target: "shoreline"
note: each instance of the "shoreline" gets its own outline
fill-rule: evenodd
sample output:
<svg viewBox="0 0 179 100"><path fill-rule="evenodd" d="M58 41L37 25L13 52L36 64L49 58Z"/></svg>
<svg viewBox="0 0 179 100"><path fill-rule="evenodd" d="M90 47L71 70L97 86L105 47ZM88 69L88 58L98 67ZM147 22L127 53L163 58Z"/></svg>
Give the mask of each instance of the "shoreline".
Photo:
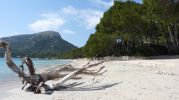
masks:
<svg viewBox="0 0 179 100"><path fill-rule="evenodd" d="M34 66L36 70L37 74L38 73L42 71L44 70L42 69L47 69L57 65L64 64L68 64L72 62L72 60L70 59L66 60L68 59L65 60L63 59L47 60L39 60L39 59L37 60L33 58L34 59L32 59L35 66ZM5 63L5 60L4 58L0 58L2 61L0 64L0 69L1 67L0 74L0 84L2 81L2 83L7 81L8 83L8 81L17 80L19 79L17 74L16 74L11 70L9 69ZM21 59L19 58L13 58L14 62L17 66L21 64ZM28 66L24 65L25 72L27 72L28 74L27 68L27 67ZM3 61L4 63L2 63ZM13 76L13 80L12 78Z"/></svg>
<svg viewBox="0 0 179 100"><path fill-rule="evenodd" d="M108 99L115 100L120 100L118 99L125 100L178 100L179 98L179 66L178 68L179 63L179 59L156 59L154 60L138 60L116 61L111 61L105 62L101 65L99 66L106 66L107 73L106 73L102 76L96 77L100 79L104 78L99 85L115 83L117 83L117 84L108 88L105 88L101 90L67 90L55 91L50 95L38 94L34 94L30 92L26 92L23 90L21 90L21 83L16 86L12 84L7 83L7 86L3 86L1 93L0 91L0 96L1 100L25 100L23 99L30 100L37 99L38 97L38 100L110 100ZM86 59L76 59L71 63L73 66L77 66L80 67L88 62L88 60ZM88 84L92 82L93 77L89 77L84 77L81 82L87 82L84 84ZM7 89L5 88L9 86L8 85L12 85L12 89ZM76 82L70 80L69 83L74 82Z"/></svg>

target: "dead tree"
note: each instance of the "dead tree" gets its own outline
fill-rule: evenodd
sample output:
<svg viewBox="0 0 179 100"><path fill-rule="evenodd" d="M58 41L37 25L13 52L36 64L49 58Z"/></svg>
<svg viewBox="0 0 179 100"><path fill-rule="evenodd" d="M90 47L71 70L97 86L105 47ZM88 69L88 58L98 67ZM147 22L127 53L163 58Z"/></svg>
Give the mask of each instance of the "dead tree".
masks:
<svg viewBox="0 0 179 100"><path fill-rule="evenodd" d="M22 87L22 89L28 84L31 86L29 87L34 93L38 93L45 92L49 90L52 90L59 89L60 86L63 86L64 83L71 79L81 79L81 77L79 77L75 76L80 74L93 75L102 75L102 74L107 71L100 72L104 69L104 66L103 66L96 71L97 70L88 70L89 68L94 67L98 65L103 63L105 61L101 61L97 63L91 64L91 60L85 65L80 68L76 68L70 65L66 65L62 67L58 68L54 70L50 70L40 74L35 73L35 71L33 63L31 59L32 58L26 57L25 56L22 62L22 66L21 64L19 68L14 62L13 62L11 54L12 50L9 44L3 41L0 41L0 48L6 48L5 57L7 66L14 72L19 75L19 77L24 81L22 82L26 84ZM23 64L26 64L28 68L29 72L29 74L25 73L24 71ZM55 79L58 79L51 84L49 85L45 83L50 80L54 80ZM66 74L61 74L65 72L71 72Z"/></svg>

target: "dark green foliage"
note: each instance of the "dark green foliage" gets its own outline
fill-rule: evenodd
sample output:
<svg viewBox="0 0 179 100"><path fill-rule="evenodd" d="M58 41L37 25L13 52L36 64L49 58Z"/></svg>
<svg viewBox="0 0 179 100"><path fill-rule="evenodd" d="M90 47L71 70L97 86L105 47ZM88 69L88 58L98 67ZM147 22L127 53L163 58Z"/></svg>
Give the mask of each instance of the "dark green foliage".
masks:
<svg viewBox="0 0 179 100"><path fill-rule="evenodd" d="M110 44L114 42L115 37L114 35L110 35L105 33L96 32L96 33L91 35L87 43L83 49L83 53L85 57L101 56L106 56L107 52L106 50L108 50L105 48L108 48Z"/></svg>
<svg viewBox="0 0 179 100"><path fill-rule="evenodd" d="M82 49L83 48L76 48L78 49L74 49L72 50L58 55L58 58L69 59L79 58L83 58Z"/></svg>
<svg viewBox="0 0 179 100"><path fill-rule="evenodd" d="M96 56L100 57L113 55L116 56L128 55L133 56L143 56L160 55L177 54L178 52L179 45L178 41L178 37L179 17L178 11L179 3L171 0L143 0L144 4L139 4L132 1L120 2L122 1L115 1L114 5L107 11L104 14L103 18L101 18L100 23L96 27L96 32L90 36L85 46L79 50L82 57L91 57ZM117 38L122 39L121 43L116 43ZM168 25L171 32L169 35ZM172 42L171 35L173 39Z"/></svg>

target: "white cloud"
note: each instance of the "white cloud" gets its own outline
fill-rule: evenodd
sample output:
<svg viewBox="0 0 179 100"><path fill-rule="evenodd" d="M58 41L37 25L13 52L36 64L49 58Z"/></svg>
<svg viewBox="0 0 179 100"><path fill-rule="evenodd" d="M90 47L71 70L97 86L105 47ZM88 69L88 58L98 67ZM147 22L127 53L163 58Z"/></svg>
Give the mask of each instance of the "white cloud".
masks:
<svg viewBox="0 0 179 100"><path fill-rule="evenodd" d="M42 14L41 17L42 15L42 19L37 20L29 25L29 27L32 31L37 32L45 31L50 30L55 30L55 31L59 29L61 25L62 26L65 22L65 20L52 14Z"/></svg>
<svg viewBox="0 0 179 100"><path fill-rule="evenodd" d="M92 9L78 9L72 6L68 6L63 8L58 11L50 13L40 14L41 18L33 22L29 25L29 27L32 31L37 32L45 31L50 30L59 31L59 29L62 30L62 28L61 28L64 24L65 23L79 25L82 27L88 29L86 30L94 29L96 25L100 22L100 19L103 15L103 11ZM75 34L75 32L68 30L68 32L65 28L63 31L64 34Z"/></svg>
<svg viewBox="0 0 179 100"><path fill-rule="evenodd" d="M57 14L59 13L43 13L45 14L41 14L41 16L48 19L51 18L57 18L61 17Z"/></svg>
<svg viewBox="0 0 179 100"><path fill-rule="evenodd" d="M114 3L114 0L110 0L106 1L102 0L89 0L92 2L99 5L104 7L107 8L111 7Z"/></svg>
<svg viewBox="0 0 179 100"><path fill-rule="evenodd" d="M77 9L71 6L66 7L62 8L62 11L67 14L77 14L78 13Z"/></svg>
<svg viewBox="0 0 179 100"><path fill-rule="evenodd" d="M77 33L71 30L65 29L61 31L63 32L61 33L66 34L75 34Z"/></svg>
<svg viewBox="0 0 179 100"><path fill-rule="evenodd" d="M85 9L82 13L81 17L85 22L87 24L86 28L88 29L92 29L95 28L96 25L100 22L100 18L103 16L103 12L95 10L86 10L85 12Z"/></svg>
<svg viewBox="0 0 179 100"><path fill-rule="evenodd" d="M87 30L88 29L92 29L100 22L100 18L103 16L103 12L98 10L90 9L77 9L71 6L67 6L69 7L66 7L62 9L63 13L67 14L73 17L70 18L76 18L78 22L80 22L84 24L85 24Z"/></svg>

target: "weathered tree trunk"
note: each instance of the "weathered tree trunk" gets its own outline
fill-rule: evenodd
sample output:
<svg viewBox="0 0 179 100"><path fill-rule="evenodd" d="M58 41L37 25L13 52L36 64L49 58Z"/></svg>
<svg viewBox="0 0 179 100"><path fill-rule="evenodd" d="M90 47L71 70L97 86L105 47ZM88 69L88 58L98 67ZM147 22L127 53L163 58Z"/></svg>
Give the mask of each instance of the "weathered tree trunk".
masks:
<svg viewBox="0 0 179 100"><path fill-rule="evenodd" d="M70 73L70 74L67 75L63 78L55 82L57 83L52 85L53 87L50 88L55 89L57 88L70 79L74 76L82 72L82 71L87 69L88 68L99 65L100 64L104 62L101 62L87 66L85 65L81 68L75 71Z"/></svg>
<svg viewBox="0 0 179 100"><path fill-rule="evenodd" d="M178 38L178 30L176 22L174 25L174 30L176 43L176 44L178 50L179 45Z"/></svg>
<svg viewBox="0 0 179 100"><path fill-rule="evenodd" d="M22 70L18 67L16 65L12 60L11 51L11 47L8 45L6 45L6 49L7 49L5 53L5 57L7 66L13 71L16 73L25 80L25 81L30 82L28 74L24 73L23 70Z"/></svg>
<svg viewBox="0 0 179 100"><path fill-rule="evenodd" d="M24 64L25 62L27 66L29 71L30 76L31 76L35 75L35 71L34 66L32 61L29 57L25 57L23 60Z"/></svg>
<svg viewBox="0 0 179 100"><path fill-rule="evenodd" d="M174 37L171 29L171 26L168 26L168 30L171 40L172 43L175 50L176 51L177 51L177 47L175 43Z"/></svg>
<svg viewBox="0 0 179 100"><path fill-rule="evenodd" d="M37 93L41 92L41 88L45 88L45 90L50 90L59 89L60 86L64 84L64 83L70 79L75 77L76 75L85 73L93 75L99 75L104 73L105 72L101 73L99 72L105 67L101 67L97 72L88 70L87 69L98 65L102 63L104 62L102 61L97 63L91 64L89 63L93 60L92 59L85 65L81 68L77 68L79 69L67 65L66 68L62 68L58 70L53 71L53 70L49 72L40 74L36 74L35 71L33 64L33 63L30 58L25 57L23 61L24 64L25 62L28 67L29 73L30 74L26 74L23 70L24 69L20 69L20 67L16 67L18 66L12 61L11 52L11 48L7 43L3 42L0 41L0 48L5 48L8 50L5 53L6 63L9 68L16 73L22 78L25 82L31 85L32 86L30 86L35 93ZM53 84L51 87L44 84L46 81L51 80L55 78L59 78L59 76L64 76L59 73L65 71L70 71L72 72L68 74L63 77L55 82ZM23 89L25 86L22 88Z"/></svg>

